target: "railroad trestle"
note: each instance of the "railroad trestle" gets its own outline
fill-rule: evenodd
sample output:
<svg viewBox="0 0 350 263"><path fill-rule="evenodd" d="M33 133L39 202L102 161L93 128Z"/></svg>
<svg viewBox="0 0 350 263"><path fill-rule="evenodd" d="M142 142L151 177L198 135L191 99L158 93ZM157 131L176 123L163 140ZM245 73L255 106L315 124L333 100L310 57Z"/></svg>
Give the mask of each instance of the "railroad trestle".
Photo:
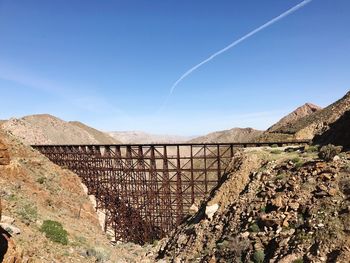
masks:
<svg viewBox="0 0 350 263"><path fill-rule="evenodd" d="M155 144L143 145L139 144L131 145L38 145L32 146L59 166L65 167L77 174L88 189L89 194L96 196L97 208L105 212L105 230L110 229L114 234L116 240L127 241L143 244L163 237L182 222L192 205L206 197L224 174L234 154L235 148L242 147L254 147L269 146L276 144L280 146L287 145L296 145L309 143L305 141L278 143L233 143L211 144Z"/></svg>

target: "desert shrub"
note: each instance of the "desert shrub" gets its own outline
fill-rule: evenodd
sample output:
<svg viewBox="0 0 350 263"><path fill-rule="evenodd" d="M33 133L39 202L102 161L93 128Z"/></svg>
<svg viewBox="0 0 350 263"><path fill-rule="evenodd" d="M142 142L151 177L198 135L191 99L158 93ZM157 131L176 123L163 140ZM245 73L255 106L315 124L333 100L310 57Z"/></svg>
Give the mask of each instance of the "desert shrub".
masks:
<svg viewBox="0 0 350 263"><path fill-rule="evenodd" d="M276 176L275 179L276 180L282 180L287 176L284 174L280 174Z"/></svg>
<svg viewBox="0 0 350 263"><path fill-rule="evenodd" d="M272 148L277 148L279 146L276 144L271 145Z"/></svg>
<svg viewBox="0 0 350 263"><path fill-rule="evenodd" d="M320 150L318 155L320 159L322 159L326 161L331 161L337 155L342 151L342 146L335 146L331 144L329 144L324 146L323 146Z"/></svg>
<svg viewBox="0 0 350 263"><path fill-rule="evenodd" d="M35 181L38 182L40 184L44 184L46 180L46 178L44 177L40 177Z"/></svg>
<svg viewBox="0 0 350 263"><path fill-rule="evenodd" d="M319 146L317 145L312 145L307 147L306 146L305 152L311 153L314 152L318 152L319 150Z"/></svg>
<svg viewBox="0 0 350 263"><path fill-rule="evenodd" d="M227 261L230 262L246 262L241 258L245 255L251 244L249 240L249 239L231 236L228 236L223 240L217 243L217 250L223 250L232 257L232 261ZM212 249L208 249L207 251L202 254L208 254L212 253Z"/></svg>
<svg viewBox="0 0 350 263"><path fill-rule="evenodd" d="M350 173L350 164L347 164L341 169L345 172Z"/></svg>
<svg viewBox="0 0 350 263"><path fill-rule="evenodd" d="M13 193L8 194L10 195L5 195L4 198L5 199L8 201L12 201L10 202L14 201L17 201L18 200L18 196L17 196Z"/></svg>
<svg viewBox="0 0 350 263"><path fill-rule="evenodd" d="M256 250L258 251L255 251L253 255L253 259L255 263L263 263L265 258L265 254L264 251L260 250Z"/></svg>
<svg viewBox="0 0 350 263"><path fill-rule="evenodd" d="M290 162L294 163L296 169L297 168L301 168L299 167L303 166L304 162L301 158L297 157L294 158L290 160L292 161Z"/></svg>
<svg viewBox="0 0 350 263"><path fill-rule="evenodd" d="M299 162L302 160L298 157L296 157L290 160L294 163L294 164Z"/></svg>
<svg viewBox="0 0 350 263"><path fill-rule="evenodd" d="M31 204L24 204L22 208L17 211L18 214L22 219L24 223L29 223L34 222L37 220L38 216L37 207Z"/></svg>
<svg viewBox="0 0 350 263"><path fill-rule="evenodd" d="M49 220L45 220L42 225L40 229L41 232L45 233L45 236L51 240L51 241L65 245L69 244L68 243L68 235L67 231L63 228L62 224L56 221Z"/></svg>
<svg viewBox="0 0 350 263"><path fill-rule="evenodd" d="M94 257L96 260L96 262L105 262L109 260L110 256L104 250L97 248L88 248L86 252L86 256L90 257Z"/></svg>
<svg viewBox="0 0 350 263"><path fill-rule="evenodd" d="M299 162L295 163L295 167L298 168L302 167L304 164L304 162L300 160Z"/></svg>
<svg viewBox="0 0 350 263"><path fill-rule="evenodd" d="M294 263L302 263L305 261L301 258L297 259L291 262Z"/></svg>
<svg viewBox="0 0 350 263"><path fill-rule="evenodd" d="M273 149L275 150L271 150L270 153L275 154L281 154L282 152L282 151L278 149Z"/></svg>
<svg viewBox="0 0 350 263"><path fill-rule="evenodd" d="M250 225L248 230L250 231L248 232L257 232L255 233L260 232L260 230L259 226L255 223L254 223Z"/></svg>

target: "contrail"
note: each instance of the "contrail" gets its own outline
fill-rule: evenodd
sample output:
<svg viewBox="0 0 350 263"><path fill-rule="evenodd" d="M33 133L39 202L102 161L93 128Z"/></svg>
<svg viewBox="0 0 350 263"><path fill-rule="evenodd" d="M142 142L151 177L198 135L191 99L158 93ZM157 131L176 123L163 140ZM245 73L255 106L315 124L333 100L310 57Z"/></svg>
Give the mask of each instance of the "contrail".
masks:
<svg viewBox="0 0 350 263"><path fill-rule="evenodd" d="M216 57L234 47L240 43L254 35L264 29L272 25L287 16L293 13L299 9L310 3L313 0L304 0L304 1L291 8L280 15L276 17L259 27L252 31L220 50L213 54L209 57L196 65L184 73L172 86L170 90L170 92L164 104L165 105L179 83L188 76L200 67L212 60Z"/></svg>

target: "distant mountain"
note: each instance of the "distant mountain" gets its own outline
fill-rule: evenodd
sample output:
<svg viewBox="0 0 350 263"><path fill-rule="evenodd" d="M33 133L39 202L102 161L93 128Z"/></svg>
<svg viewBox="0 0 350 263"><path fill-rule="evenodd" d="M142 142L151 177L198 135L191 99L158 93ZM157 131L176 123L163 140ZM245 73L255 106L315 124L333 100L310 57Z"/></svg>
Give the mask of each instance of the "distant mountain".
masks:
<svg viewBox="0 0 350 263"><path fill-rule="evenodd" d="M24 144L92 144L117 143L119 142L108 135L96 130L81 123L74 122L70 123L48 114L40 114L38 115L32 115L17 119L13 118L5 122L1 126L1 128L11 133L20 139Z"/></svg>
<svg viewBox="0 0 350 263"><path fill-rule="evenodd" d="M178 143L185 142L193 138L194 137L187 136L165 135L155 134L151 134L139 131L116 131L112 132L108 132L109 135L115 139L122 142L122 143L129 144L136 144L141 143L139 144L154 143Z"/></svg>
<svg viewBox="0 0 350 263"><path fill-rule="evenodd" d="M345 96L327 107L323 109L317 110L312 113L300 118L296 119L296 120L277 127L272 126L274 131L270 132L268 131L258 138L259 141L285 140L306 139L310 140L314 138L315 135L321 134L328 130L331 124L338 120L346 111L350 110L350 91ZM269 130L271 131L271 127Z"/></svg>
<svg viewBox="0 0 350 263"><path fill-rule="evenodd" d="M263 131L257 130L250 128L233 128L233 129L214 132L203 136L192 139L190 142L197 143L216 143L237 142L245 142L252 141L263 133Z"/></svg>
<svg viewBox="0 0 350 263"><path fill-rule="evenodd" d="M104 144L112 144L121 143L120 141L112 137L106 133L98 130L86 125L83 123L76 121L71 121L68 123L84 130L94 137L99 143Z"/></svg>
<svg viewBox="0 0 350 263"><path fill-rule="evenodd" d="M284 117L266 131L270 132L274 132L287 125L291 125L297 121L298 120L322 109L322 108L316 105L309 103L307 103L300 107L299 107L295 110L286 116Z"/></svg>

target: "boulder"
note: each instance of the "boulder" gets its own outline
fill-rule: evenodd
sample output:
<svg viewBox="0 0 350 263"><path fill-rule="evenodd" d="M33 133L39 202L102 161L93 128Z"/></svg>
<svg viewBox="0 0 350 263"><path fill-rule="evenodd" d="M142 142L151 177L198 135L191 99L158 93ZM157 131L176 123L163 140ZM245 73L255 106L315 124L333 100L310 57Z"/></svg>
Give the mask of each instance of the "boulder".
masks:
<svg viewBox="0 0 350 263"><path fill-rule="evenodd" d="M319 158L320 158L326 161L332 161L334 157L338 155L342 150L342 146L335 146L331 144L330 144L323 146L320 150L319 154Z"/></svg>
<svg viewBox="0 0 350 263"><path fill-rule="evenodd" d="M208 219L210 219L211 220L213 216L216 212L218 210L219 206L218 204L214 204L210 206L206 206L205 213L207 215Z"/></svg>
<svg viewBox="0 0 350 263"><path fill-rule="evenodd" d="M0 227L1 227L11 234L15 234L17 235L21 233L21 230L18 228L8 223L0 223Z"/></svg>
<svg viewBox="0 0 350 263"><path fill-rule="evenodd" d="M0 262L9 263L19 263L23 262L23 254L21 250L17 247L11 236L12 235L1 226L0 227ZM13 220L9 217L5 217L4 215L3 219L1 215L2 210L1 199L0 200L0 220L5 220L9 221Z"/></svg>

